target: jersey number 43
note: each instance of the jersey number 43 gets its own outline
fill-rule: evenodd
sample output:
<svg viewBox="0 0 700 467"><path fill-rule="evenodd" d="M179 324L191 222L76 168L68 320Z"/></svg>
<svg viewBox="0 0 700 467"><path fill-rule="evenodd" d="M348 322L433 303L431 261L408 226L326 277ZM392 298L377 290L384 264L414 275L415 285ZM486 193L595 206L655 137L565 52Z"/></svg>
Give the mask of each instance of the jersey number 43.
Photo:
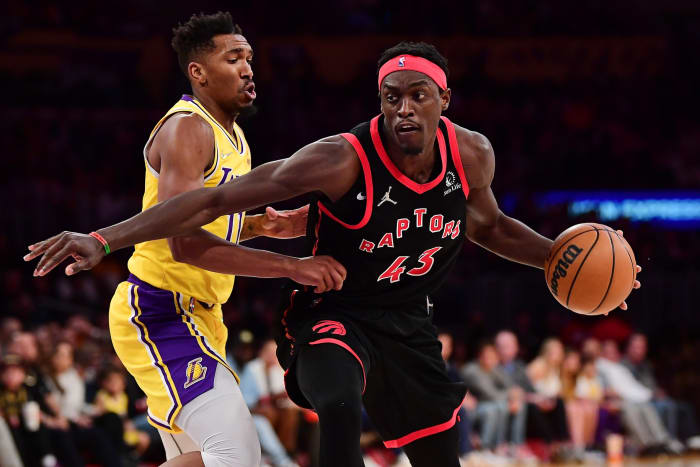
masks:
<svg viewBox="0 0 700 467"><path fill-rule="evenodd" d="M405 266L401 266L410 256L398 256L386 270L378 277L377 282L387 279L392 283L400 281L401 275L405 272L411 276L421 276L427 274L432 268L434 264L434 260L433 255L443 248L438 246L429 249L423 252L418 259L420 266L415 267L407 271Z"/></svg>

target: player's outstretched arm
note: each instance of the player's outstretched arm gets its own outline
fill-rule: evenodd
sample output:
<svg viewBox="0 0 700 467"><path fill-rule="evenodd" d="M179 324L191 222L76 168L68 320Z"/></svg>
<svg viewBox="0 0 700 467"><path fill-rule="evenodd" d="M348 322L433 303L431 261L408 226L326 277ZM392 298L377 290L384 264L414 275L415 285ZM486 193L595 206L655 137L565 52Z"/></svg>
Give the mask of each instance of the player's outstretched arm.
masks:
<svg viewBox="0 0 700 467"><path fill-rule="evenodd" d="M251 209L314 191L322 192L331 199L338 199L352 186L360 171L360 164L350 144L341 136L334 136L313 143L301 149L289 158L268 163L258 167L245 176L216 188L203 188L178 195L118 224L99 230L113 251L149 240L184 235L224 214ZM66 272L73 273L94 267L104 255L101 244L91 236L66 232L30 246L30 253L24 257L27 261L42 255L35 274L42 275L70 256L77 260Z"/></svg>
<svg viewBox="0 0 700 467"><path fill-rule="evenodd" d="M487 138L478 133L459 128L458 133L463 164L470 188L467 204L467 224L466 235L471 241L496 254L509 260L543 269L546 257L553 241L539 234L520 221L506 216L500 209L492 191L491 186L495 171L495 158L493 150Z"/></svg>

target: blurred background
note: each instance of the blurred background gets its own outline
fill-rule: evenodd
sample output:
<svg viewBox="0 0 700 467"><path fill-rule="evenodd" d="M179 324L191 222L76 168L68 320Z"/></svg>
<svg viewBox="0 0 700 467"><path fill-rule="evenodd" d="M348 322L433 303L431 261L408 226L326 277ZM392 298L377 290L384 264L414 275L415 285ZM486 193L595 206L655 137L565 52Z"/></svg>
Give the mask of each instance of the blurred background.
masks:
<svg viewBox="0 0 700 467"><path fill-rule="evenodd" d="M606 317L582 317L565 310L550 296L540 271L512 264L468 243L451 278L436 297L436 325L453 339L453 353L446 356L457 378L470 379L469 363L488 367L489 342L501 330L511 330L520 341L515 353L533 387L508 382L508 400L520 399L529 416L522 439L484 440L477 408L492 396L479 393L479 381L468 381L475 398L462 446L465 462L474 452L487 457L472 462L555 459L557 455L596 461L609 433L624 434L627 454L652 455L692 449L697 430L692 413L700 404L700 314L698 309L700 276L700 121L697 117L700 31L700 4L692 0L654 1L427 1L360 0L288 2L156 1L74 2L7 0L0 22L0 84L5 90L0 106L3 147L0 194L9 221L0 232L1 283L0 347L4 360L0 410L18 446L42 431L28 429L12 381L28 375L47 384L34 398L53 419L43 423L51 433L38 459L23 458L27 466L54 454L64 466L82 460L105 464L85 440L98 438L125 452L123 462L160 462L162 454L143 420L143 397L115 360L106 327L108 303L117 284L126 277L127 250L111 255L91 272L69 279L57 270L46 278L32 279L32 266L21 262L27 245L64 230L89 232L139 212L144 174L142 148L154 124L189 88L169 44L172 27L196 12L230 11L255 50L254 66L258 114L240 123L252 148L254 166L282 157L319 138L347 130L377 114L376 61L382 50L402 40L424 40L434 44L449 60L452 103L446 115L460 125L487 135L495 149L497 166L493 188L503 210L551 238L572 224L595 221L623 230L642 268L642 287L628 299L629 311L618 310ZM249 404L270 426L281 444L267 449L270 465L314 464L314 415L301 413L284 401L283 387L266 387L265 372L277 372L267 339L274 333L283 281L239 278L223 313L230 332L230 358L257 383ZM600 364L591 378L602 383L602 396L588 398L574 390L590 359L599 363L598 342L607 361L622 365L614 350L618 348L634 380L649 392L637 404L653 406L664 432L650 437L636 431L630 401ZM59 404L46 403L46 394L66 398L59 377L69 370L83 390L85 407L63 424ZM97 402L112 380L128 394L129 410L120 414L127 446L121 445L119 426ZM401 454L380 449L367 424L367 466L402 463ZM578 402L589 398L597 406L593 435L571 421ZM305 241L255 240L247 245L306 256ZM536 380L557 374L560 391L547 391ZM501 372L510 372L509 350L496 347ZM55 447L61 436L70 436L76 452L66 453ZM276 207L291 208L307 202L300 198ZM630 343L644 340L644 352L640 355Z"/></svg>

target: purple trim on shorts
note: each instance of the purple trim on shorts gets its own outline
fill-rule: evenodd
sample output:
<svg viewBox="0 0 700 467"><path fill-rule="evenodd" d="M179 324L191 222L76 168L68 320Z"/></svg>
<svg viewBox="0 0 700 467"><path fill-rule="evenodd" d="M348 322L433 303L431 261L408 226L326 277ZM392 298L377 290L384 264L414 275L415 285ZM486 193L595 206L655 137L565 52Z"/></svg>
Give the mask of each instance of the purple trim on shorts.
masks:
<svg viewBox="0 0 700 467"><path fill-rule="evenodd" d="M174 428L172 427L162 423L155 419L149 414L147 414L147 416L150 421L158 426L162 427L166 429L171 430Z"/></svg>
<svg viewBox="0 0 700 467"><path fill-rule="evenodd" d="M140 318L143 319L143 314L141 311L141 302L137 307L135 297L135 291L138 285L132 285L130 293L130 305L134 311L134 315L130 319L133 324L139 329L141 341L145 344L148 349L152 359L153 364L158 368L162 375L171 398L173 405L166 419L168 423L172 423L170 420L174 412L177 408L177 399L170 384L169 385L168 377L163 364L159 362L152 344L153 340L153 336L149 332L149 340L145 340L146 330L145 323L136 320L136 316L140 314ZM142 294L138 298L143 299ZM143 291L147 293L149 291Z"/></svg>
<svg viewBox="0 0 700 467"><path fill-rule="evenodd" d="M217 360L206 354L200 346L196 337L191 334L188 326L184 323L178 310L179 304L173 303L179 293L155 289L149 290L139 289L139 302L142 313L140 319L148 331L150 339L158 350L162 360L167 366L175 388L183 406L195 398L213 387ZM187 367L196 359L205 372L200 379L191 382ZM168 423L173 422L168 417Z"/></svg>

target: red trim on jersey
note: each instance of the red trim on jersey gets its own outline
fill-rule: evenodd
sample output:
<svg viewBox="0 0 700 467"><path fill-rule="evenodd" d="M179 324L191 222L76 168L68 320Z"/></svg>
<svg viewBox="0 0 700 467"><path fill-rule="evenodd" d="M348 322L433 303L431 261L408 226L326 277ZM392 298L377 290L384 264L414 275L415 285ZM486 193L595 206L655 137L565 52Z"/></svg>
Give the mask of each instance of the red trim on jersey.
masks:
<svg viewBox="0 0 700 467"><path fill-rule="evenodd" d="M319 230L322 216L322 212L319 210L318 220L314 229L314 234L316 238L316 239L312 252L312 256L315 256L318 248L319 240ZM319 204L320 206L320 201Z"/></svg>
<svg viewBox="0 0 700 467"><path fill-rule="evenodd" d="M462 185L462 189L465 195L467 199L469 194L469 189L464 170L460 153L454 125L450 120L443 116L441 118L447 127L448 137L450 145L452 158Z"/></svg>
<svg viewBox="0 0 700 467"><path fill-rule="evenodd" d="M388 448L399 448L418 439L445 431L451 428L456 422L457 414L461 406L461 403L454 411L452 417L446 422L426 428L415 431L395 440L384 441L384 445Z"/></svg>
<svg viewBox="0 0 700 467"><path fill-rule="evenodd" d="M396 179L405 186L418 194L422 194L438 185L443 179L446 172L446 150L444 137L439 127L436 134L440 152L442 166L441 173L432 181L422 184L417 183L402 173L393 162L386 152L379 133L378 125L379 115L371 120L370 130L373 143L380 158L383 163L392 175Z"/></svg>
<svg viewBox="0 0 700 467"><path fill-rule="evenodd" d="M360 222L354 225L350 225L342 221L335 216L319 201L318 204L319 210L344 227L349 229L356 230L362 228L368 223L371 216L373 203L373 186L370 165L366 154L361 144L355 135L351 133L344 133L340 135L351 143L355 150L360 160L364 175L366 190L366 204L365 213Z"/></svg>
<svg viewBox="0 0 700 467"><path fill-rule="evenodd" d="M294 337L290 335L286 320L288 312L293 308L295 295L299 291L295 289L291 292L289 306L284 310L282 318L280 323L284 326L285 337L293 342L296 341Z"/></svg>
<svg viewBox="0 0 700 467"><path fill-rule="evenodd" d="M362 370L363 376L363 388L362 392L364 395L366 384L366 376L364 366L361 359L349 345L342 341L337 339L331 338L323 338L318 340L309 342L309 345L316 345L326 343L334 344L339 346L346 350L356 358L360 365Z"/></svg>

